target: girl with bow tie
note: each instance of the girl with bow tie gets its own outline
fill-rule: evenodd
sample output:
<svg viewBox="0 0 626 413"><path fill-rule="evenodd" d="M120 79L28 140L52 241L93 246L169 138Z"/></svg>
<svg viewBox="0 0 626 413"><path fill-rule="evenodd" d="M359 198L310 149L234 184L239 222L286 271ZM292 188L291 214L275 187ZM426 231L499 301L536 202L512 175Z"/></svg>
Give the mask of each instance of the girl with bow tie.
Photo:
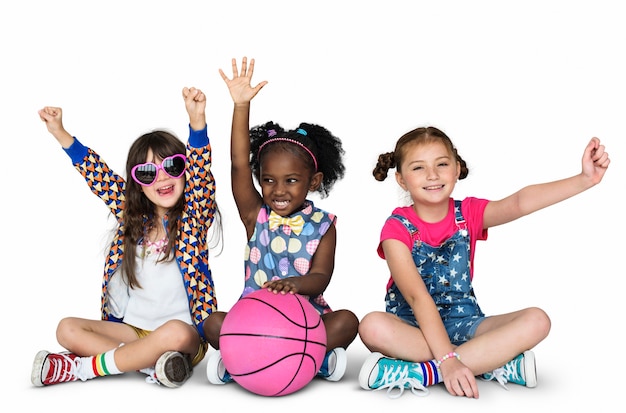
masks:
<svg viewBox="0 0 626 413"><path fill-rule="evenodd" d="M345 309L332 311L322 295L330 282L334 267L336 240L335 215L317 207L306 196L311 192L317 192L323 197L327 196L334 183L344 175L343 150L340 140L322 126L302 122L295 130L285 130L278 124L271 122L249 129L250 101L268 83L264 80L253 87L251 81L254 68L254 58L248 63L244 56L240 72L235 59L231 60L233 76L230 80L221 69L220 74L227 85L234 103L231 136L232 190L240 217L245 227L248 240L245 251L245 286L242 297L262 287L279 294L296 293L306 296L321 315L327 334L327 353L318 375L330 381L340 380L346 370L347 360L345 349L356 339L359 321L354 313ZM223 366L219 349L219 334L226 312L212 312L204 327L210 345L217 350L211 354L207 363L207 377L212 384L223 384L232 380ZM260 184L261 194L255 188L254 179Z"/></svg>

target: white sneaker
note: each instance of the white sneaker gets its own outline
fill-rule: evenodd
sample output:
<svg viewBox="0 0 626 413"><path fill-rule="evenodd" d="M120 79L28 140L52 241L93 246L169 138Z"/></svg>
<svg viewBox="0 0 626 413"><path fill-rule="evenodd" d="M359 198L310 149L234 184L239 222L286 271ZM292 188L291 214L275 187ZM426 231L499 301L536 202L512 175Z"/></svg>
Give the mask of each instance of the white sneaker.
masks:
<svg viewBox="0 0 626 413"><path fill-rule="evenodd" d="M188 356L176 351L168 351L159 357L155 366L155 372L156 378L160 384L170 388L176 388L181 386L192 374L192 366Z"/></svg>
<svg viewBox="0 0 626 413"><path fill-rule="evenodd" d="M226 370L224 366L220 351L217 350L209 356L207 363L207 377L210 383L215 384L222 385L233 380L229 373Z"/></svg>
<svg viewBox="0 0 626 413"><path fill-rule="evenodd" d="M346 350L341 347L337 347L326 354L321 367L317 375L329 381L339 381L345 373L347 365L347 357Z"/></svg>

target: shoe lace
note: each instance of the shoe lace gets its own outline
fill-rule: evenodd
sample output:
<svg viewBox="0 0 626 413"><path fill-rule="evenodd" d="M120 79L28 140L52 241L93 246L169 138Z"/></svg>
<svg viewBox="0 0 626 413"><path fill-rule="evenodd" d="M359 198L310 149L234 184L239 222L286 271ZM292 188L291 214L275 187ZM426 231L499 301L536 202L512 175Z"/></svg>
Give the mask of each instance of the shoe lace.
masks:
<svg viewBox="0 0 626 413"><path fill-rule="evenodd" d="M409 367L408 365L393 367L385 365L383 368L383 373L381 379L382 385L377 388L376 390L387 388L387 393L388 397L394 399L400 397L406 388L410 388L413 394L420 396L426 396L429 392L419 380L409 375ZM393 392L398 388L399 392Z"/></svg>
<svg viewBox="0 0 626 413"><path fill-rule="evenodd" d="M506 385L508 381L507 376L507 371L504 367L500 367L495 369L491 372L482 376L482 378L486 381L494 380L495 379L505 390L509 390L508 389Z"/></svg>
<svg viewBox="0 0 626 413"><path fill-rule="evenodd" d="M483 376L487 381L492 380L495 378L498 382L504 389L508 390L506 384L510 381L517 383L523 383L524 380L521 374L521 368L522 358L518 357L508 362L503 366L494 370L490 374L486 374L487 377Z"/></svg>
<svg viewBox="0 0 626 413"><path fill-rule="evenodd" d="M138 371L147 375L146 379L145 377L145 382L149 384L154 384L161 385L160 381L158 380L156 376L156 372L154 368L146 368Z"/></svg>
<svg viewBox="0 0 626 413"><path fill-rule="evenodd" d="M71 381L79 378L82 382L87 380L86 375L82 373L81 369L82 361L81 357L75 357L73 358L65 354L60 353L59 358L55 358L50 361L53 369L52 375L50 381L54 383L57 382Z"/></svg>
<svg viewBox="0 0 626 413"><path fill-rule="evenodd" d="M521 359L515 359L511 362L502 367L505 371L506 376L509 381L513 381L518 382L523 380L520 373L521 372L520 367Z"/></svg>

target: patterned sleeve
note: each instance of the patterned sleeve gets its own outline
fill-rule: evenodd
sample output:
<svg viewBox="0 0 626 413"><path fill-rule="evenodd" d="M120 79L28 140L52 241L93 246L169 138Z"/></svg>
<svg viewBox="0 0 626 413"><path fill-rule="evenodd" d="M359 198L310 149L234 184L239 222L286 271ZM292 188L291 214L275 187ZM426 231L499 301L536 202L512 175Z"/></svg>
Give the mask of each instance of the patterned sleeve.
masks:
<svg viewBox="0 0 626 413"><path fill-rule="evenodd" d="M216 207L215 198L215 182L211 170L211 147L208 139L206 127L203 130L195 131L190 128L190 137L187 144L188 174L186 181L185 196L185 207L187 214L195 220L197 225L205 236L213 220Z"/></svg>
<svg viewBox="0 0 626 413"><path fill-rule="evenodd" d="M187 150L188 166L186 179L185 196L185 206L181 219L179 230L179 246L176 251L183 276L185 287L188 292L190 301L190 307L196 328L202 338L206 340L203 331L203 322L211 313L217 309L217 301L215 296L213 279L209 265L208 231L213 222L217 207L215 199L215 182L211 170L211 148L205 126L204 130L194 131L191 127Z"/></svg>
<svg viewBox="0 0 626 413"><path fill-rule="evenodd" d="M116 218L118 222L121 222L125 198L124 194L126 182L122 177L111 170L95 151L82 145L76 138L71 147L65 150L72 160L75 168L84 178L93 193L99 197L108 207Z"/></svg>

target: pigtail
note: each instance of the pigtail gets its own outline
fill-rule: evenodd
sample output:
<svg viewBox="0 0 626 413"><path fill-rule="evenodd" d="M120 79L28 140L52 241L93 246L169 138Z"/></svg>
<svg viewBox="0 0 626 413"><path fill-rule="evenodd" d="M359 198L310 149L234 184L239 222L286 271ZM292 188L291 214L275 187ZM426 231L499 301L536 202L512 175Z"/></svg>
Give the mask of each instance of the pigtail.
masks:
<svg viewBox="0 0 626 413"><path fill-rule="evenodd" d="M387 178L389 169L396 167L395 157L393 152L388 152L379 155L377 163L373 170L373 174L374 178L378 181L383 181Z"/></svg>

